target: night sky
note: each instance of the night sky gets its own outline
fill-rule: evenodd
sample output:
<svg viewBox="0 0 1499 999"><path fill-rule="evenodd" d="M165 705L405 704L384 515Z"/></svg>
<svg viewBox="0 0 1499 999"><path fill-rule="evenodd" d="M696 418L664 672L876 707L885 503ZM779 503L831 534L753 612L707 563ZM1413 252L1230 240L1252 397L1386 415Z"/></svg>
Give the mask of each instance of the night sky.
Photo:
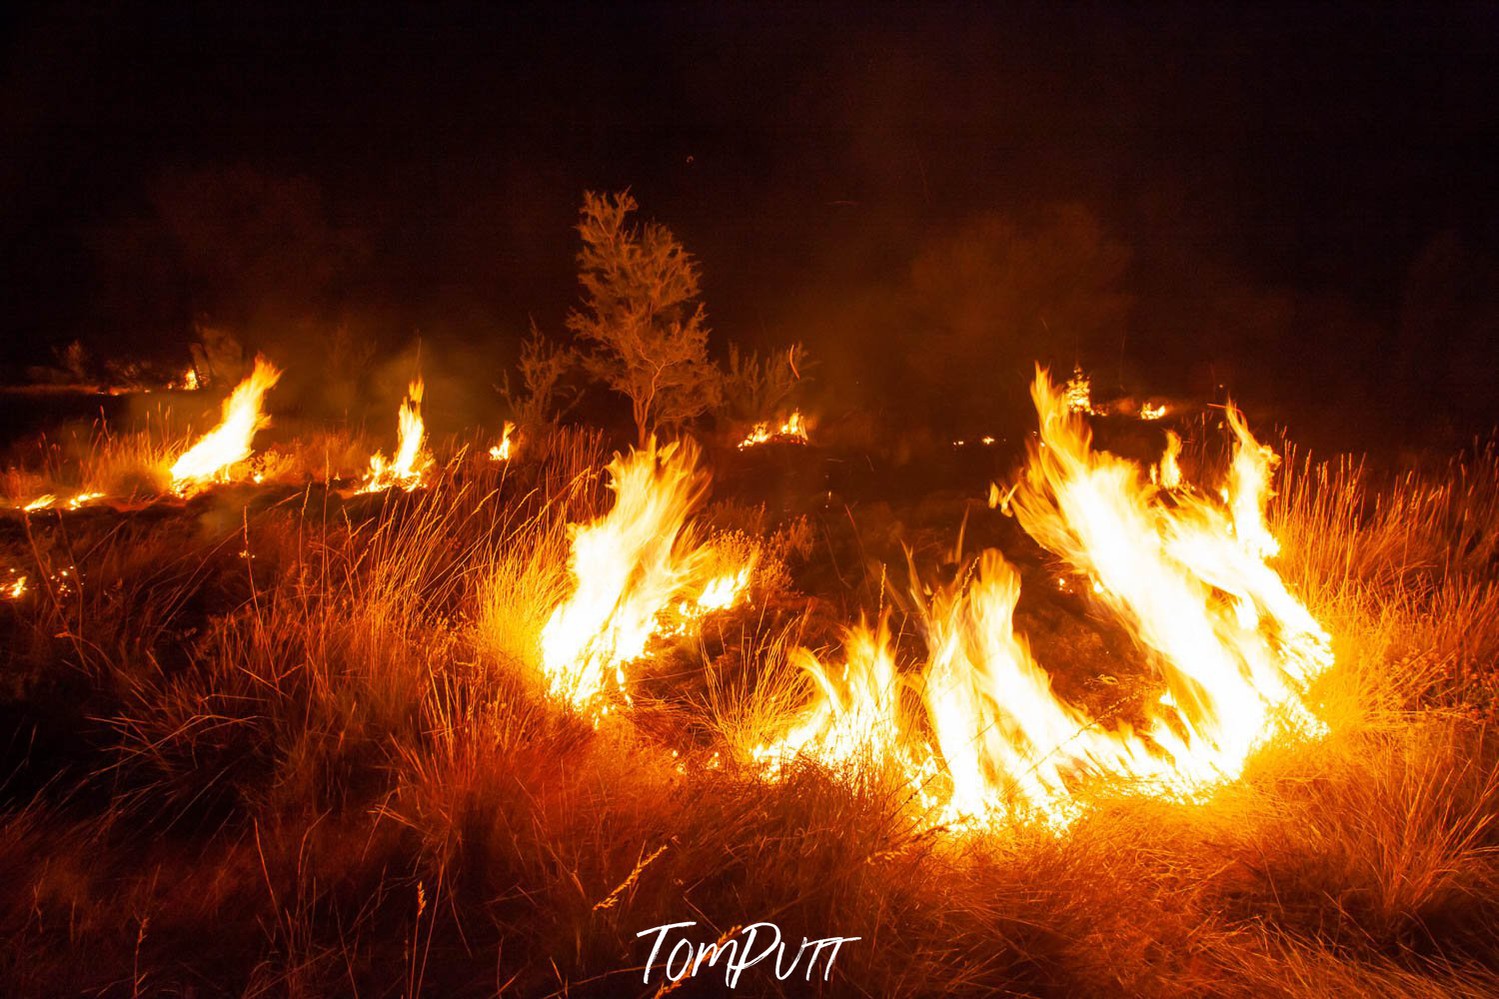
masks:
<svg viewBox="0 0 1499 999"><path fill-rule="evenodd" d="M827 407L958 424L1013 390L1030 359L1083 363L1119 389L1203 395L1226 389L1281 416L1368 435L1401 432L1414 405L1436 434L1484 429L1499 413L1499 207L1491 149L1499 147L1499 7L1326 5L1227 14L1211 6L729 5L655 6L286 6L242 4L48 6L7 13L0 93L4 363L13 381L75 337L97 352L185 358L196 321L223 326L285 360L338 324L394 357L420 339L424 356L494 370L473 380L488 392L530 324L555 335L576 295L574 222L583 189L632 188L645 216L665 222L700 259L716 347L805 341L817 357Z"/></svg>

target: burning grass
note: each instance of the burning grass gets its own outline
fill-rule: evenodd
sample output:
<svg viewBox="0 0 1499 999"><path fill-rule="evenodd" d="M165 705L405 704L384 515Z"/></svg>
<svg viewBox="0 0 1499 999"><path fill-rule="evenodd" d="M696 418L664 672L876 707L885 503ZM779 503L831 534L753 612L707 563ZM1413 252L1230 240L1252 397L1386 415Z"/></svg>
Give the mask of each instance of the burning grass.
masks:
<svg viewBox="0 0 1499 999"><path fill-rule="evenodd" d="M1245 496L1265 455L1237 437L1239 465L1192 444L1180 457L1185 482L1248 476L1227 501L1152 484L1142 464L1125 476L1154 520L1135 543L1199 600L1217 654L1257 663L1291 632L1275 591L1223 585L1222 572L1268 564L1330 641L1336 667L1304 670L1291 686L1325 733L1247 740L1192 719L1163 722L1188 751L1198 737L1220 775L1191 795L1142 794L1126 783L1038 767L1025 748L1059 741L1043 715L1073 731L1120 735L1126 719L1163 755L1141 692L1160 692L1162 660L1197 669L1205 659L1142 623L1162 588L1134 594L1061 513L1096 475L1125 474L1073 438L1043 437L1059 466L1013 495L1021 525L960 496L923 528L913 507L887 531L805 504L813 523L704 499L708 461L684 444L607 458L599 435L563 431L500 461L450 445L418 490L358 494L314 481L262 490L232 487L137 510L17 514L3 524L3 570L29 583L0 606L8 731L0 853L1 980L8 994L646 995L640 930L693 919L709 940L761 919L791 934L862 936L827 981L744 976L748 994L982 994L1465 995L1499 988L1494 744L1499 458L1483 449L1449 466L1386 481L1358 463L1317 464L1287 448L1264 522ZM1235 544L1185 575L1175 548L1216 517ZM960 678L975 692L956 706L989 718L903 734L901 720L948 704ZM779 753L773 775L751 753L795 723L837 753ZM1022 693L1038 702L1024 740L992 745ZM946 565L961 529L1005 551ZM985 800L1056 803L1059 787L1069 799L1061 823ZM882 570L860 580L851 562L900 566L910 549L911 597ZM1197 686L1165 673L1178 714ZM1222 695L1256 711L1271 686ZM1228 593L1278 620L1254 628ZM1062 392L1054 432L1075 425ZM563 656L546 637L566 633L576 648ZM1057 574L1098 583L1059 590ZM862 611L875 623L841 637Z"/></svg>

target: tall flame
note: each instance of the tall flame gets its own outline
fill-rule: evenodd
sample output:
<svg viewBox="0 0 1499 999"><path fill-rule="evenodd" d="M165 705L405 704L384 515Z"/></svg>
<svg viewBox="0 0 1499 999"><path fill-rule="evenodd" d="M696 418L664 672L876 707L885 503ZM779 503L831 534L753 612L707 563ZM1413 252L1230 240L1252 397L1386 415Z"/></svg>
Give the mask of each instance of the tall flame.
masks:
<svg viewBox="0 0 1499 999"><path fill-rule="evenodd" d="M398 445L394 458L388 460L382 451L371 456L369 469L359 491L363 493L374 493L397 487L409 492L423 486L427 472L433 463L432 456L425 449L425 426L421 414L421 405L425 385L420 377L411 382L398 414Z"/></svg>
<svg viewBox="0 0 1499 999"><path fill-rule="evenodd" d="M263 396L279 379L282 372L262 357L257 357L251 374L238 385L223 403L221 422L175 460L170 469L173 490L182 493L211 482L226 480L234 466L250 457L255 433L269 424L269 418L262 410Z"/></svg>
<svg viewBox="0 0 1499 999"><path fill-rule="evenodd" d="M541 633L542 664L552 693L578 709L598 708L609 689L626 690L625 665L643 654L652 636L668 630L662 613L672 611L681 620L733 605L748 584L749 566L739 566L732 574L709 578L709 549L692 544L686 518L705 493L709 476L697 468L698 450L687 440L658 447L653 438L644 448L616 456L607 468L616 501L608 513L586 525L572 525L568 569L574 588L569 596L553 613Z"/></svg>
<svg viewBox="0 0 1499 999"><path fill-rule="evenodd" d="M1280 732L1314 735L1324 730L1300 698L1308 682L1331 666L1330 638L1265 560L1276 550L1264 519L1275 455L1254 440L1236 409L1227 410L1237 445L1221 500L1188 489L1169 494L1146 483L1137 465L1092 448L1090 431L1072 399L1039 370L1032 392L1042 428L1009 504L1027 533L1093 581L1093 591L1135 636L1165 688L1158 702L1146 707L1142 732L1123 724L1109 728L1059 697L1012 623L1020 579L996 551L984 552L969 575L918 604L928 650L922 678L926 724L899 718L894 701L882 690L894 684L893 663L882 631L856 628L846 641L844 677L870 678L837 687L814 658L808 665L820 688L812 707L777 739L754 754L776 762L800 752L839 766L851 760L850 739L865 740L861 751L899 761L922 802L938 805L943 822L987 823L1005 815L1037 815L1054 825L1066 824L1081 808L1080 789L1088 780L1109 779L1158 796L1187 797L1240 774L1250 752ZM921 731L930 731L936 747L927 749Z"/></svg>

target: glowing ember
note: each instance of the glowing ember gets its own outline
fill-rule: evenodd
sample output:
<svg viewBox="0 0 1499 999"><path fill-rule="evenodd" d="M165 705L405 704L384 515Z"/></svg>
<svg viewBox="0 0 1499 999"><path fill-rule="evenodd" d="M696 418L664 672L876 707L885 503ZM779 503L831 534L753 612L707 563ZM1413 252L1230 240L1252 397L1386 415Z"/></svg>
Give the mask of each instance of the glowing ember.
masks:
<svg viewBox="0 0 1499 999"><path fill-rule="evenodd" d="M27 592L28 577L24 575L18 575L11 569L10 578L0 586L0 598L12 600L21 599Z"/></svg>
<svg viewBox="0 0 1499 999"><path fill-rule="evenodd" d="M1084 373L1080 367L1075 367L1071 379L1067 382L1064 390L1067 410L1073 413L1092 415L1096 413L1091 400L1091 378Z"/></svg>
<svg viewBox="0 0 1499 999"><path fill-rule="evenodd" d="M281 372L263 358L257 357L252 373L236 387L223 404L221 422L175 460L170 469L173 490L181 494L215 481L227 481L234 466L250 457L255 433L269 424L269 418L261 409L264 395L279 380Z"/></svg>
<svg viewBox="0 0 1499 999"><path fill-rule="evenodd" d="M32 512L51 508L58 498L54 494L46 494L34 499L22 506L22 510L26 512Z"/></svg>
<svg viewBox="0 0 1499 999"><path fill-rule="evenodd" d="M809 441L806 423L802 414L798 410L793 412L778 427L774 427L770 421L763 421L755 424L750 433L737 444L739 450L773 441L777 442L805 444Z"/></svg>
<svg viewBox="0 0 1499 999"><path fill-rule="evenodd" d="M201 388L201 384L196 367L189 366L179 379L174 379L168 383L167 388L178 391L196 391Z"/></svg>
<svg viewBox="0 0 1499 999"><path fill-rule="evenodd" d="M552 693L578 709L608 710L600 704L609 689L626 690L625 664L642 656L652 636L665 632L660 616L676 602L683 617L732 606L749 581L749 566L740 567L732 575L704 580L710 550L692 545L685 530L686 518L706 491L708 476L697 468L698 451L690 440L658 447L653 439L644 448L615 458L607 468L616 501L609 513L587 525L573 525L569 569L574 591L552 614L541 634L542 665Z"/></svg>
<svg viewBox="0 0 1499 999"><path fill-rule="evenodd" d="M841 682L805 651L797 653L818 684L818 697L786 733L751 753L776 765L798 752L839 767L865 757L898 765L934 821L983 826L1007 816L1034 816L1061 827L1080 811L1082 785L1105 778L1158 797L1189 797L1240 773L1250 752L1278 733L1319 734L1324 728L1306 709L1299 692L1332 663L1328 636L1264 559L1275 549L1263 517L1274 456L1251 437L1236 410L1228 410L1237 445L1221 504L1196 490L1166 496L1146 483L1135 464L1094 449L1071 393L1058 392L1041 371L1032 391L1041 421L1041 434L1010 502L1024 530L1090 582L1092 590L1148 650L1166 690L1146 709L1146 730L1105 727L1059 698L1012 623L1020 579L996 551L984 552L969 574L917 604L928 653L921 681L927 723L920 727L901 718L894 692L898 682L886 631L857 627L846 639ZM935 750L916 733L931 731Z"/></svg>
<svg viewBox="0 0 1499 999"><path fill-rule="evenodd" d="M1155 421L1164 417L1168 411L1166 404L1154 404L1147 402L1141 406L1139 413L1141 421Z"/></svg>
<svg viewBox="0 0 1499 999"><path fill-rule="evenodd" d="M488 453L491 460L498 461L509 461L512 456L513 442L512 435L515 429L514 423L508 420L504 422L501 441L490 448Z"/></svg>
<svg viewBox="0 0 1499 999"><path fill-rule="evenodd" d="M369 469L358 493L374 493L397 487L409 492L422 486L427 472L433 463L432 456L424 450L425 428L420 409L424 388L423 380L418 378L410 383L408 393L401 405L398 416L398 446L394 459L387 459L381 451L371 457Z"/></svg>

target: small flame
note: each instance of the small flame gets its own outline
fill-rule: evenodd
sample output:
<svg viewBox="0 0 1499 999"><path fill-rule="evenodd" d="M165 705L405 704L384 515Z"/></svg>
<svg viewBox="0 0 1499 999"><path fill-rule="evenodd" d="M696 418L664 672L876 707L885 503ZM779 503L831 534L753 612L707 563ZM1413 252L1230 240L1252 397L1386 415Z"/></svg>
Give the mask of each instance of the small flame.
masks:
<svg viewBox="0 0 1499 999"><path fill-rule="evenodd" d="M175 460L170 469L173 490L181 494L215 481L226 481L234 466L250 457L254 435L271 422L261 409L265 393L279 381L282 372L261 357L257 357L252 373L236 387L223 404L221 422Z"/></svg>
<svg viewBox="0 0 1499 999"><path fill-rule="evenodd" d="M358 493L374 493L397 487L409 492L424 485L426 473L433 463L432 457L424 448L425 428L421 413L421 405L424 389L423 380L418 378L411 382L398 414L398 446L394 459L387 459L381 451L371 457L369 469Z"/></svg>
<svg viewBox="0 0 1499 999"><path fill-rule="evenodd" d="M49 509L65 509L75 511L104 496L104 492L85 491L76 494L64 501L59 502L57 494L44 494L20 506L24 512L33 512Z"/></svg>
<svg viewBox="0 0 1499 999"><path fill-rule="evenodd" d="M737 448L741 450L773 441L804 444L808 443L809 437L805 419L799 410L795 410L777 427L770 421L762 421L755 424L749 434L737 444Z"/></svg>
<svg viewBox="0 0 1499 999"><path fill-rule="evenodd" d="M1163 418L1168 413L1168 407L1164 404L1154 404L1147 402L1141 406L1139 414L1142 421L1155 421Z"/></svg>
<svg viewBox="0 0 1499 999"><path fill-rule="evenodd" d="M12 578L0 586L0 597L11 600L17 600L24 596L28 589L28 577L24 575L15 575L12 569Z"/></svg>
<svg viewBox="0 0 1499 999"><path fill-rule="evenodd" d="M513 440L512 435L515 429L515 424L507 419L504 423L500 442L490 448L488 453L491 460L505 462L512 458Z"/></svg>
<svg viewBox="0 0 1499 999"><path fill-rule="evenodd" d="M1159 463L1150 469L1151 481L1165 491L1174 491L1182 488L1182 476L1178 459L1182 449L1182 439L1173 431L1168 431L1166 448Z"/></svg>

